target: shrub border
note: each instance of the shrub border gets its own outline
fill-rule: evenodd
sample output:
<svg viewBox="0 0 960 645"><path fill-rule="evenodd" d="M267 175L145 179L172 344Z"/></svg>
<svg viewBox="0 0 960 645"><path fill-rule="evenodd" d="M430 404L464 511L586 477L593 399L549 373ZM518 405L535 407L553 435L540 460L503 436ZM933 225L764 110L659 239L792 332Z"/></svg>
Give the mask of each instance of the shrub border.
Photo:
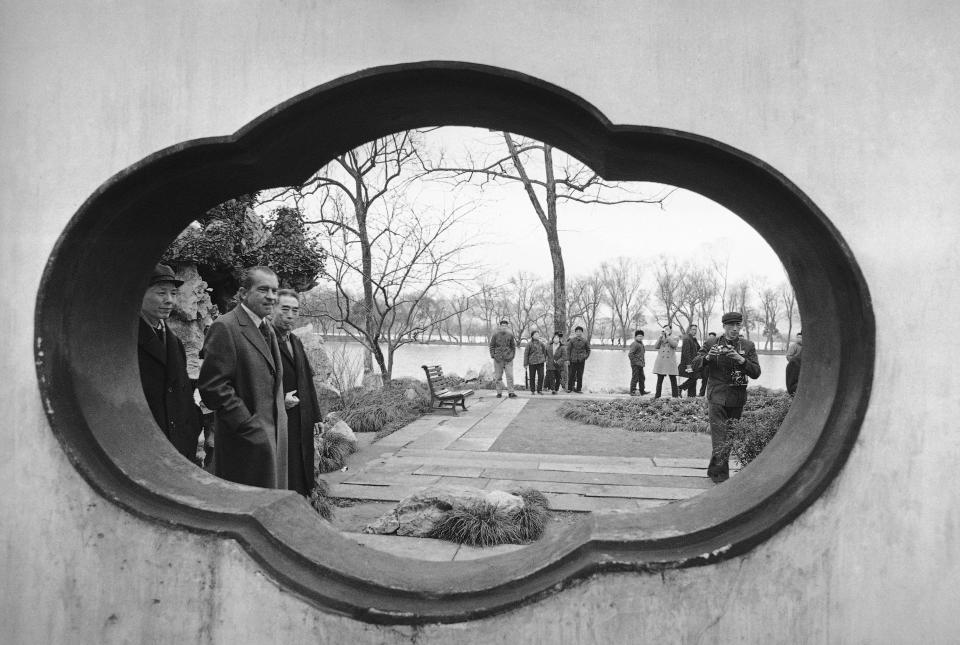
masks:
<svg viewBox="0 0 960 645"><path fill-rule="evenodd" d="M35 354L40 391L52 430L77 470L104 497L148 521L221 539L235 539L276 583L319 607L370 622L415 624L464 621L504 611L553 593L601 571L649 571L709 564L742 554L790 522L819 496L843 465L856 438L870 396L876 330L867 286L848 246L823 213L794 185L766 163L712 139L662 128L612 125L596 108L563 89L519 73L462 62L421 62L366 70L317 87L274 108L233 135L185 142L155 153L104 182L70 220L49 258L39 289L35 318ZM175 453L156 428L139 387L136 357L136 312L152 263L192 219L236 194L300 182L325 160L371 139L404 129L441 124L508 130L550 142L586 162L608 179L640 179L690 188L736 212L766 238L782 260L795 290L808 334L799 395L782 429L761 456L736 478L696 497L650 511L641 522L636 514L599 518L515 552L480 562L409 564L400 558L358 546L331 529L295 493L244 488L202 473Z"/></svg>

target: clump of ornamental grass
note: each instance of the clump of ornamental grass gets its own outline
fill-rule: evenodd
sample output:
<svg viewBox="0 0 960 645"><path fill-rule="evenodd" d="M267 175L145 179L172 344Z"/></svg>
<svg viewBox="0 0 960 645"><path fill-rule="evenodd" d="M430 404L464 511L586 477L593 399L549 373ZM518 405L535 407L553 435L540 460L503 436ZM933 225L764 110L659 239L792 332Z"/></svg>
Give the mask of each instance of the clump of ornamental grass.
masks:
<svg viewBox="0 0 960 645"><path fill-rule="evenodd" d="M349 455L356 451L356 443L344 435L336 433L327 433L315 437L314 441L317 458L316 463L319 473L327 473L339 470L344 466Z"/></svg>
<svg viewBox="0 0 960 645"><path fill-rule="evenodd" d="M309 502L312 508L325 520L332 521L333 517L333 506L329 497L329 486L326 481L318 477L315 477L315 484L310 495Z"/></svg>
<svg viewBox="0 0 960 645"><path fill-rule="evenodd" d="M339 418L349 425L354 432L375 432L378 439L388 435L418 418L430 409L430 396L425 383L414 379L399 379L377 388L356 388L342 395L341 399L333 408ZM408 398L406 390L413 390L413 398Z"/></svg>
<svg viewBox="0 0 960 645"><path fill-rule="evenodd" d="M468 505L453 507L436 525L431 533L431 537L452 541L457 543L483 547L515 542L519 540L518 530L513 521L514 514L509 512L500 505L486 501L480 501Z"/></svg>
<svg viewBox="0 0 960 645"><path fill-rule="evenodd" d="M438 522L429 536L458 543L483 547L504 544L522 544L538 539L542 534L549 516L549 505L545 496L540 492L530 487L513 493L523 498L524 504L520 509L509 509L505 506L484 500L469 504L456 506L448 511L442 520Z"/></svg>
<svg viewBox="0 0 960 645"><path fill-rule="evenodd" d="M517 527L518 537L521 542L529 542L539 539L543 532L550 515L548 500L542 492L532 488L525 488L514 492L524 500L523 507L515 513L515 520Z"/></svg>

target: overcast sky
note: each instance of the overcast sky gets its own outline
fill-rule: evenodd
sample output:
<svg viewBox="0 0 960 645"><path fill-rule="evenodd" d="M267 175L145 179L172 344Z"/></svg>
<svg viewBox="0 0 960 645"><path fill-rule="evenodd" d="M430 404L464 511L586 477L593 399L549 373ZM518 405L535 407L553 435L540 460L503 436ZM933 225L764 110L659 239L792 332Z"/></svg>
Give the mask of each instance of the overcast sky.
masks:
<svg viewBox="0 0 960 645"><path fill-rule="evenodd" d="M758 233L735 214L699 194L684 190L675 190L663 204L587 205L563 201L559 207L560 239L568 277L590 273L603 262L622 256L651 261L662 254L681 260L695 260L714 250L720 256L730 254L730 282L763 275L771 286L786 280L778 257ZM505 277L522 270L550 279L552 271L545 233L520 183L516 182L490 183L484 185L481 199L474 199L474 210L464 218L465 238L477 245L464 253L464 260L481 262ZM458 147L476 145L477 138L492 142L500 152L504 149L502 139L476 128L447 128L427 135L440 140L448 155L458 157ZM451 200L469 198L469 192L461 191L455 199L453 189L443 185L429 185L416 194L416 203L452 204ZM670 189L660 184L628 183L633 191L645 195L663 193Z"/></svg>

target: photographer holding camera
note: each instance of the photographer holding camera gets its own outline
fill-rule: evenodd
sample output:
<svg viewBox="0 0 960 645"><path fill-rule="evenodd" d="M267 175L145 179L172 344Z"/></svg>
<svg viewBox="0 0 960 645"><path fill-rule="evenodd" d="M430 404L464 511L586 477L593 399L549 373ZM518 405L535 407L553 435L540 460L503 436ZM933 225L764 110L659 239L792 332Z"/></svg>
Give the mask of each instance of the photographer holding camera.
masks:
<svg viewBox="0 0 960 645"><path fill-rule="evenodd" d="M702 368L707 379L707 396L712 445L712 453L707 475L717 484L729 478L729 449L726 445L727 425L729 420L741 417L747 394L746 390L748 378L758 378L761 372L754 343L739 336L744 317L739 312L727 312L722 317L724 333L715 341L707 340L692 362L693 369L698 370Z"/></svg>

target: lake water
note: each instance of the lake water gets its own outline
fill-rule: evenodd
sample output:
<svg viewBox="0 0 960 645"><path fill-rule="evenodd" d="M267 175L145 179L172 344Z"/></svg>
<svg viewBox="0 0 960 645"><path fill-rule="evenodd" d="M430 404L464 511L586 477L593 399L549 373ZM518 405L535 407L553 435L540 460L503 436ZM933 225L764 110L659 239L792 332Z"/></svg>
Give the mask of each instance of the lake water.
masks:
<svg viewBox="0 0 960 645"><path fill-rule="evenodd" d="M424 379L423 365L440 364L446 373L454 373L461 376L474 375L482 370L492 375L493 363L485 345L434 345L413 343L401 347L394 356L393 378L409 377ZM593 349L584 369L584 390L589 392L628 391L631 372L626 349ZM785 389L785 374L786 360L782 354L762 354L758 357L761 368L761 377L756 380L750 380L750 384L775 389ZM340 352L344 352L358 361L363 349L358 343L345 343L328 340L326 345L333 358ZM657 380L651 370L656 357L656 351L648 350L646 354L646 388L652 392ZM517 384L524 384L524 371L522 367L522 348L514 361L514 379ZM669 392L669 379L665 379L665 392Z"/></svg>

